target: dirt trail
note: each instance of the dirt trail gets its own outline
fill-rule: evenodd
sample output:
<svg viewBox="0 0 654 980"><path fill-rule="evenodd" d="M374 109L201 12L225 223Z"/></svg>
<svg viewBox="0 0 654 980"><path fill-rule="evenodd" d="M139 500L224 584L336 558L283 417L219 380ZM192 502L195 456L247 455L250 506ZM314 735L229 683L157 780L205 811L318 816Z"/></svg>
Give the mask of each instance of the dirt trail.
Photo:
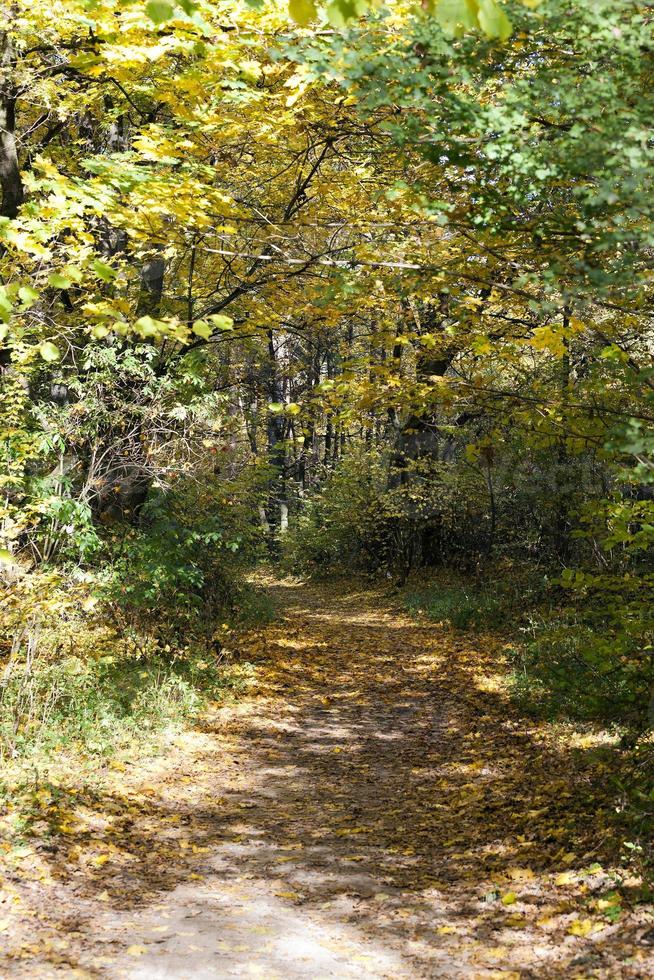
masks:
<svg viewBox="0 0 654 980"><path fill-rule="evenodd" d="M217 713L200 731L180 739L167 758L150 761L146 772L116 775L116 788L85 801L87 841L101 841L109 857L70 871L71 852L64 840L52 856L49 886L36 882L32 891L33 941L7 961L6 976L92 976L138 980L239 977L291 978L564 977L645 977L654 975L654 959L647 944L654 920L647 911L624 912L616 924L609 924L598 902L610 887L603 770L581 752L554 747L547 728L525 722L507 703L495 676L498 652L491 639L475 641L401 616L384 598L353 586L311 587L289 583L273 586L284 619L245 639L242 654L258 663L261 682L256 695Z"/></svg>

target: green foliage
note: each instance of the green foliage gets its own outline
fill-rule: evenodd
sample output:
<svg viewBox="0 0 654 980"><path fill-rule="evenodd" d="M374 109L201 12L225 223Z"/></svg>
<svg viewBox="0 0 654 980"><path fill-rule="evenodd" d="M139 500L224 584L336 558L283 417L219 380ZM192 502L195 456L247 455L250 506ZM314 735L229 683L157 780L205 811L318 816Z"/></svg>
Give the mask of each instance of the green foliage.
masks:
<svg viewBox="0 0 654 980"><path fill-rule="evenodd" d="M101 540L94 522L91 509L87 502L57 493L48 495L47 491L37 494L26 508L26 513L32 517L29 539L30 548L37 559L43 561L49 561L56 555L60 561L80 562L84 563L101 549ZM63 481L56 489L64 491ZM36 492L39 488L33 483L32 488Z"/></svg>
<svg viewBox="0 0 654 980"><path fill-rule="evenodd" d="M458 37L467 31L478 30L490 38L505 40L511 35L512 25L501 4L491 0L431 0L427 3L419 3L415 0L414 9L417 14L426 8L429 14L447 35ZM331 25L338 29L344 28L378 5L374 0L329 0L324 9L325 17ZM313 0L289 0L288 7L291 18L299 25L306 27L319 16L319 9ZM148 5L157 9L171 6L161 0L154 0ZM153 20L166 19L172 15L172 8L168 14L149 13Z"/></svg>
<svg viewBox="0 0 654 980"><path fill-rule="evenodd" d="M527 629L525 639L513 650L515 695L528 708L551 717L567 717L575 719L609 721L644 728L650 720L654 666L651 655L640 650L635 638L622 629L608 626L598 611L594 621L587 615L582 620L571 611L567 614L533 621Z"/></svg>
<svg viewBox="0 0 654 980"><path fill-rule="evenodd" d="M574 601L574 619L558 626L543 626L528 644L524 656L524 678L534 677L549 699L552 691L561 691L561 708L591 716L606 717L643 729L654 725L654 624L652 559L654 555L654 472L652 465L654 438L639 422L634 420L616 429L608 447L618 456L613 468L615 490L609 497L585 504L581 511L581 526L577 536L583 541L592 540L603 561L564 569L560 581Z"/></svg>
<svg viewBox="0 0 654 980"><path fill-rule="evenodd" d="M14 660L5 672L0 689L0 755L15 757L38 757L42 762L62 751L110 755L118 749L137 742L149 741L151 749L157 735L180 724L200 711L207 701L244 687L253 674L248 664L231 665L214 658L209 663L197 652L187 651L180 655L151 652L124 657L107 655L97 659L72 656L53 660L37 657L27 661Z"/></svg>
<svg viewBox="0 0 654 980"><path fill-rule="evenodd" d="M337 469L327 473L319 493L312 494L294 521L283 541L283 563L287 568L327 573L354 567L363 570L384 568L392 557L389 546L388 525L391 521L391 506L386 490L387 466L382 455L375 451L347 454Z"/></svg>
<svg viewBox="0 0 654 980"><path fill-rule="evenodd" d="M505 626L507 622L507 609L504 597L495 593L488 587L461 586L453 585L449 586L435 584L427 589L407 594L405 600L408 610L413 613L424 614L436 623L444 623L463 630L471 628L494 628Z"/></svg>
<svg viewBox="0 0 654 980"><path fill-rule="evenodd" d="M249 628L262 626L271 622L276 618L277 610L275 603L267 592L248 583L241 582L232 601L230 609L231 617L237 630L242 627Z"/></svg>
<svg viewBox="0 0 654 980"><path fill-rule="evenodd" d="M380 448L352 450L325 476L319 491L301 500L285 546L293 564L300 567L355 566L366 570L383 569L402 571L417 567L445 565L470 571L507 558L547 566L556 560L560 536L565 537L566 545L580 557L588 555L593 545L583 537L569 538L574 522L578 524L581 505L602 499L602 471L590 453L578 453L561 461L550 445L525 447L521 430L497 430L490 436L471 427L450 431L444 425L442 436L449 457L444 462L430 454L398 461L397 454ZM559 527L563 507L566 527Z"/></svg>
<svg viewBox="0 0 654 980"><path fill-rule="evenodd" d="M613 780L626 803L620 815L623 828L623 835L626 861L641 875L645 883L643 901L654 901L654 852L652 848L652 836L654 832L654 789L652 783L652 773L654 769L654 754L651 741L647 740L633 749L628 766L620 777Z"/></svg>
<svg viewBox="0 0 654 980"><path fill-rule="evenodd" d="M117 544L117 556L113 563L109 596L125 605L156 617L163 608L173 610L180 620L193 614L211 598L211 614L215 615L215 605L228 600L233 562L232 557L239 549L241 542L228 536L220 515L209 510L199 511L188 508L187 503L179 493L168 495L160 492L154 494L142 509L138 529L129 530L121 544Z"/></svg>
<svg viewBox="0 0 654 980"><path fill-rule="evenodd" d="M257 471L247 471L241 479L227 483L208 479L201 484L191 480L180 483L174 491L153 490L140 512L138 527L121 528L111 540L110 563L103 571L104 593L122 621L139 625L146 619L155 631L165 631L167 636L183 636L199 630L203 636L211 636L217 619L234 605L239 594L238 578L260 552L261 532L254 520L253 502L256 498Z"/></svg>

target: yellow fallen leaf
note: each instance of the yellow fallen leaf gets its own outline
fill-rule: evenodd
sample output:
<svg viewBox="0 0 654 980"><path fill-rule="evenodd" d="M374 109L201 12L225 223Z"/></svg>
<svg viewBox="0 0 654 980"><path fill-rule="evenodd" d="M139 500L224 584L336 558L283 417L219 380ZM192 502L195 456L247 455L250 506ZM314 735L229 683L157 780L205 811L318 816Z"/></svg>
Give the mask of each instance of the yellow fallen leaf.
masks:
<svg viewBox="0 0 654 980"><path fill-rule="evenodd" d="M497 947L491 947L485 950L484 951L483 956L492 959L499 959L505 956L507 951L505 947L499 946Z"/></svg>
<svg viewBox="0 0 654 980"><path fill-rule="evenodd" d="M65 821L60 822L58 828L60 832L67 835L71 835L76 833L79 828L75 825L69 821L63 820Z"/></svg>
<svg viewBox="0 0 654 980"><path fill-rule="evenodd" d="M275 895L278 897L295 900L300 897L298 893L290 891L284 891L280 892L275 892Z"/></svg>
<svg viewBox="0 0 654 980"><path fill-rule="evenodd" d="M127 955L134 956L140 956L147 952L146 947L140 945L130 945L126 951Z"/></svg>
<svg viewBox="0 0 654 980"><path fill-rule="evenodd" d="M502 896L501 901L503 905L507 906L512 904L516 902L517 898L516 894L513 892L509 892Z"/></svg>
<svg viewBox="0 0 654 980"><path fill-rule="evenodd" d="M535 876L534 872L529 869L516 868L512 868L507 871L507 875L510 880L519 881L524 881L533 880Z"/></svg>
<svg viewBox="0 0 654 980"><path fill-rule="evenodd" d="M564 872L555 877L555 883L557 886L561 886L573 883L575 878L571 872Z"/></svg>
<svg viewBox="0 0 654 980"><path fill-rule="evenodd" d="M455 934L457 931L456 927L445 925L437 928L436 931L437 933L445 935L448 934Z"/></svg>
<svg viewBox="0 0 654 980"><path fill-rule="evenodd" d="M595 926L591 919L586 919L582 920L578 919L572 922L567 931L571 935L581 937L587 936L594 931Z"/></svg>

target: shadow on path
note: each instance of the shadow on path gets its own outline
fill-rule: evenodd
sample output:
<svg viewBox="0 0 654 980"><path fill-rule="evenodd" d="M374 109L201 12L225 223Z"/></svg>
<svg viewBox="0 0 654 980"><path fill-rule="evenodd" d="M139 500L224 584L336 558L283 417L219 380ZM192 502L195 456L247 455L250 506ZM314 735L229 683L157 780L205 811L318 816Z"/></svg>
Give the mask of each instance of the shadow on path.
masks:
<svg viewBox="0 0 654 980"><path fill-rule="evenodd" d="M152 783L135 794L105 794L85 799L86 821L77 834L61 835L50 858L51 900L64 904L55 917L59 932L73 937L63 949L42 938L33 958L12 959L11 974L37 977L64 975L149 978L260 976L268 978L487 977L644 977L654 975L654 957L636 941L649 927L644 911L611 926L600 910L611 881L610 801L605 772L592 754L557 748L548 727L523 719L505 700L495 681L499 651L491 638L467 637L407 619L380 597L342 586L314 587L278 583L274 588L285 619L244 641L243 655L259 664L261 695L219 713L163 763L152 762ZM100 857L69 875L71 848L104 847Z"/></svg>

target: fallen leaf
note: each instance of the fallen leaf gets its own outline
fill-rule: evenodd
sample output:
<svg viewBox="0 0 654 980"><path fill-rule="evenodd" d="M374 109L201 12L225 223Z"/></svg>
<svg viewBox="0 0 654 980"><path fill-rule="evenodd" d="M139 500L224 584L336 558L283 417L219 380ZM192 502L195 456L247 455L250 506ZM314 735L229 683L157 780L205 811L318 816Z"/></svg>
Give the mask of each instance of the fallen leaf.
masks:
<svg viewBox="0 0 654 980"><path fill-rule="evenodd" d="M526 881L535 879L535 873L529 869L516 868L512 868L507 871L507 875L510 880L519 881Z"/></svg>
<svg viewBox="0 0 654 980"><path fill-rule="evenodd" d="M595 924L589 919L577 919L571 923L567 931L571 935L579 937L585 937L592 933L596 928Z"/></svg>

